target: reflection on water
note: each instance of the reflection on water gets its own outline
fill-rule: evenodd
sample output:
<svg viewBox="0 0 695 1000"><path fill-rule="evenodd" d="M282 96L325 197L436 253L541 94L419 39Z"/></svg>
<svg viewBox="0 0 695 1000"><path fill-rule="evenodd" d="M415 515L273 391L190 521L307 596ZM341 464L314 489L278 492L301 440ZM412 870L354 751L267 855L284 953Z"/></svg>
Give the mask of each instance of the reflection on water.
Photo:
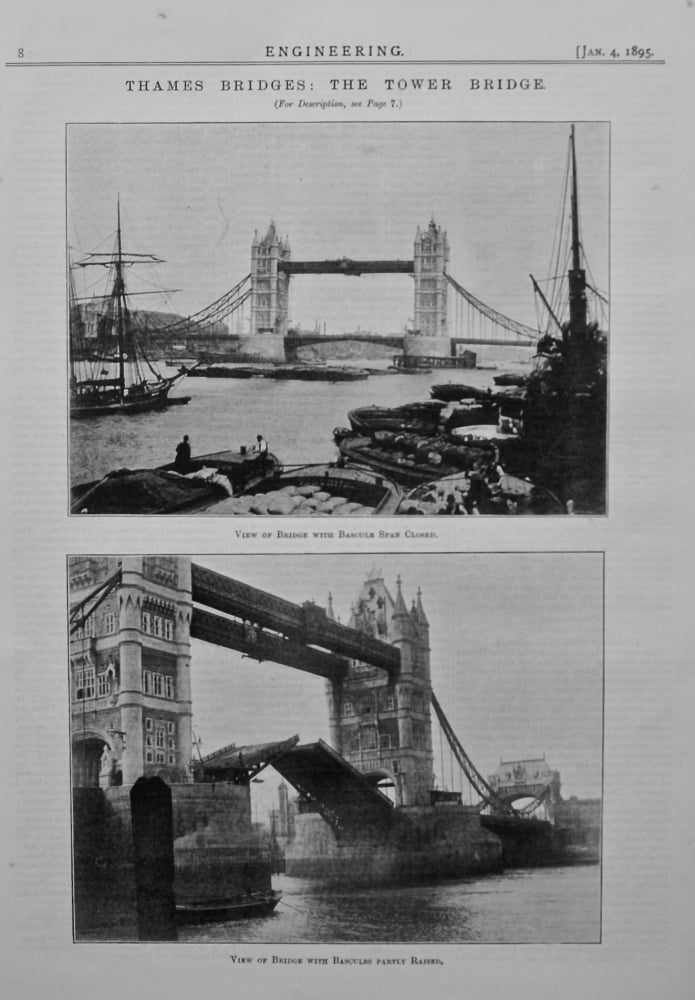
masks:
<svg viewBox="0 0 695 1000"><path fill-rule="evenodd" d="M371 376L365 381L336 383L247 379L185 379L171 395L191 395L191 401L186 406L175 406L159 412L130 415L110 415L71 421L70 465L72 485L88 482L118 468L150 468L173 460L176 445L185 433L190 436L194 456L251 444L260 432L285 465L332 461L338 455L332 437L333 428L348 426L347 411L358 406L375 404L391 406L428 398L431 384L453 381L484 387L491 385L495 371L446 369L428 374ZM527 370L511 364L510 370Z"/></svg>
<svg viewBox="0 0 695 1000"><path fill-rule="evenodd" d="M321 893L309 881L278 876L273 884L285 894L272 917L180 929L178 940L192 942L288 943L415 943L598 943L600 936L600 869L599 865L517 870L494 876L427 886L334 891Z"/></svg>

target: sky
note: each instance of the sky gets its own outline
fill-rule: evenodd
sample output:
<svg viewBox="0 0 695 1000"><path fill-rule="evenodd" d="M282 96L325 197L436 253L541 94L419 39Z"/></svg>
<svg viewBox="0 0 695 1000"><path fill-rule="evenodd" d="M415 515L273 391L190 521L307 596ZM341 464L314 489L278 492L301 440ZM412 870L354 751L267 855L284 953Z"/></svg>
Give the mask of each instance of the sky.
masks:
<svg viewBox="0 0 695 1000"><path fill-rule="evenodd" d="M594 553L423 554L369 555L242 556L198 557L194 561L300 604L309 599L324 607L331 592L336 615L346 624L362 583L376 566L394 597L399 573L408 607L421 586L423 603L430 625L432 687L461 743L484 776L490 774L504 760L544 755L550 766L560 771L564 796L593 797L601 795L603 690L603 557ZM303 743L328 738L328 716L324 680L287 667L253 661L235 652L192 640L193 724L204 755L224 745L281 740L297 734ZM265 785L253 787L271 805L280 779L269 767L262 776ZM435 772L440 770L439 731L433 722ZM445 778L449 780L449 754L445 748Z"/></svg>
<svg viewBox="0 0 695 1000"><path fill-rule="evenodd" d="M535 326L536 312L529 273L541 280L550 274L552 245L561 206L569 132L569 123L450 123L82 124L68 126L67 211L70 252L112 249L116 223L116 200L120 196L125 249L153 253L166 261L153 277L148 268L131 268L128 276L133 290L153 286L181 290L170 300L174 312L191 315L220 297L248 273L254 230L264 235L272 219L281 235L289 237L293 259L411 259L416 227L425 228L432 217L447 230L450 246L449 271L458 282L489 305L512 318ZM400 332L413 315L412 279L404 275L351 277L336 276L294 277L291 290L290 321L307 329L324 322L331 334L359 328L384 333ZM578 123L576 137L583 242L597 287L608 291L609 130L605 123Z"/></svg>

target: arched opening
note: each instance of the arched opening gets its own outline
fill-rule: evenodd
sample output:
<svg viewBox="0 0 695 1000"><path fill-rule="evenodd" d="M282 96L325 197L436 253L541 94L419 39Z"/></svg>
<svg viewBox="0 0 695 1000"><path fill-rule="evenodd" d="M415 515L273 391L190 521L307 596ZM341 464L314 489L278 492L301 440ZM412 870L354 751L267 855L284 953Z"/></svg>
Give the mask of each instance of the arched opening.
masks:
<svg viewBox="0 0 695 1000"><path fill-rule="evenodd" d="M102 757L105 749L108 749L108 745L104 740L93 735L77 736L73 741L72 748L72 779L73 787L99 787L102 767Z"/></svg>
<svg viewBox="0 0 695 1000"><path fill-rule="evenodd" d="M387 796L394 805L399 805L397 784L393 775L386 771L377 771L364 773L364 777L383 794Z"/></svg>
<svg viewBox="0 0 695 1000"><path fill-rule="evenodd" d="M548 820L548 815L545 800L540 801L536 798L531 796L526 796L514 800L510 803L517 812L522 812L526 815L538 820Z"/></svg>

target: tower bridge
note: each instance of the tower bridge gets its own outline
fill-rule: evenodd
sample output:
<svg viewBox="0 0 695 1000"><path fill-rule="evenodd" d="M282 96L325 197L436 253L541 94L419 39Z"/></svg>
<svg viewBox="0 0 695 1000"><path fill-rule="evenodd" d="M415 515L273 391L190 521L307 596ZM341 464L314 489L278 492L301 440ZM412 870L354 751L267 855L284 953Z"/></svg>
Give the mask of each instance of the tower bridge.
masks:
<svg viewBox="0 0 695 1000"><path fill-rule="evenodd" d="M336 275L358 277L365 275L405 275L413 281L412 325L406 330L405 318L394 317L394 325L400 322L406 332L401 336L388 335L371 340L402 350L406 356L447 358L459 356L466 345L480 344L531 347L539 337L538 331L503 314L480 300L453 277L449 269L450 251L447 232L432 219L424 229L417 227L411 256L406 258L357 260L346 256L317 260L308 259L292 260L289 238L281 238L272 220L264 236L254 233L251 249L250 272L218 300L185 321L160 329L157 334L170 336L193 324L202 334L216 322L227 317L249 317L243 324L237 323L240 354L261 356L274 361L285 361L291 351L299 346L348 340L367 342L362 335L322 337L306 334L292 335L289 322L291 280L303 276ZM248 322L248 332L239 332ZM450 297L455 307L450 311Z"/></svg>
<svg viewBox="0 0 695 1000"><path fill-rule="evenodd" d="M77 557L70 560L71 619L70 638L70 680L74 785L86 786L133 785L139 777L156 775L176 784L192 782L191 638L238 650L258 662L268 660L321 677L326 686L331 745L294 746L296 742L255 746L242 765L243 754L228 748L208 760L210 769L233 769L235 783L249 782L252 757L256 768L272 763L298 789L304 801L343 833L359 824L359 808L364 808L364 820L387 828L390 806L379 788L392 788L395 805L425 807L449 793L436 792L432 743L432 705L464 775L481 800L477 808L505 820L520 818L511 806L521 795L560 804L560 777L544 760L506 763L485 780L454 735L433 692L431 680L429 626L420 591L408 608L398 579L394 596L377 568L372 570L359 591L346 626L336 620L330 598L325 610L311 602L297 604L191 562L186 556Z"/></svg>

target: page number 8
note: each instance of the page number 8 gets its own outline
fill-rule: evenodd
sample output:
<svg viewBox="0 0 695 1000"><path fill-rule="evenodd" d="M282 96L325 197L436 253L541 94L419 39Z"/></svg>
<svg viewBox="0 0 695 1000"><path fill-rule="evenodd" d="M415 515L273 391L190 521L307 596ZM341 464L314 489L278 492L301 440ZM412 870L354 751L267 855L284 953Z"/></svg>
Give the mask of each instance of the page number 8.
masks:
<svg viewBox="0 0 695 1000"><path fill-rule="evenodd" d="M20 60L24 58L24 48L18 48L17 52L17 56Z"/></svg>

